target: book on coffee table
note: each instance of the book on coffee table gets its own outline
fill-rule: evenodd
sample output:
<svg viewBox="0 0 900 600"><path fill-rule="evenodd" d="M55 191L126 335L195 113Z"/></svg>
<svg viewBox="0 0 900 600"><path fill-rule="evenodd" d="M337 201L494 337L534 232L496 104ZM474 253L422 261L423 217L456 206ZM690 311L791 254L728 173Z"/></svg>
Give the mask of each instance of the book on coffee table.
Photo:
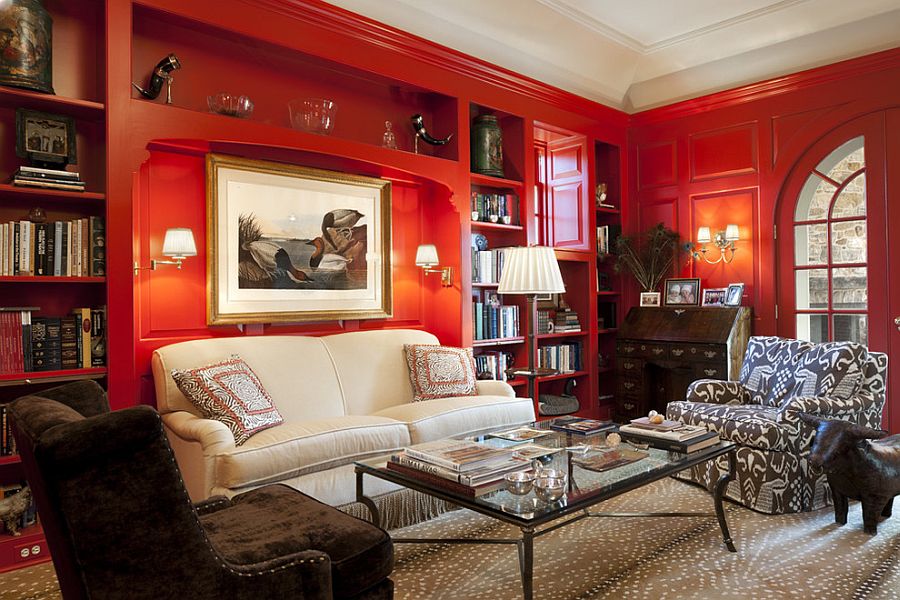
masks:
<svg viewBox="0 0 900 600"><path fill-rule="evenodd" d="M582 457L573 456L572 463L585 469L598 472L606 471L611 469L638 461L649 456L648 452L644 451L621 449L616 449L612 450L608 450Z"/></svg>
<svg viewBox="0 0 900 600"><path fill-rule="evenodd" d="M659 431L671 431L683 427L683 423L676 421L668 420L664 420L659 423L655 423L651 422L649 417L642 417L637 419L633 419L629 422L632 426Z"/></svg>
<svg viewBox="0 0 900 600"><path fill-rule="evenodd" d="M479 497L505 488L506 484L503 475L498 478L478 485L470 486L457 481L450 480L430 472L420 470L403 464L391 461L386 464L387 469L400 473L427 484L459 494L472 497Z"/></svg>
<svg viewBox="0 0 900 600"><path fill-rule="evenodd" d="M614 430L616 426L612 421L601 421L585 418L568 416L554 419L550 422L550 428L555 430L582 435L589 435Z"/></svg>
<svg viewBox="0 0 900 600"><path fill-rule="evenodd" d="M490 433L489 436L515 442L525 442L549 435L553 432L546 430L542 430L529 427L519 427L514 429L503 431Z"/></svg>
<svg viewBox="0 0 900 600"><path fill-rule="evenodd" d="M679 452L688 453L714 445L721 440L716 432L707 430L703 427L684 425L681 430L663 431L655 431L629 425L623 425L618 429L625 441L633 441L641 443L647 443L654 447Z"/></svg>
<svg viewBox="0 0 900 600"><path fill-rule="evenodd" d="M493 448L475 441L447 439L421 443L405 448L405 452L407 456L461 473L495 465L509 460L512 456L511 450Z"/></svg>

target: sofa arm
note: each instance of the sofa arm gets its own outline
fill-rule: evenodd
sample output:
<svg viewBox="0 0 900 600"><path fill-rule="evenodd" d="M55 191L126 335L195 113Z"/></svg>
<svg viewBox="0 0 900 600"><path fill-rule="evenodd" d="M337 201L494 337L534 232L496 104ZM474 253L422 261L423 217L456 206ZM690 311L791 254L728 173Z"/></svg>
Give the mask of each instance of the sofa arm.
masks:
<svg viewBox="0 0 900 600"><path fill-rule="evenodd" d="M222 451L234 449L235 445L234 437L230 429L222 422L210 419L205 419L184 411L176 411L162 415L162 419L166 426L176 435L185 441L198 442L202 446L204 455L211 455L221 453Z"/></svg>
<svg viewBox="0 0 900 600"><path fill-rule="evenodd" d="M216 495L201 501L194 503L194 508L198 515L198 516L202 516L214 513L218 511L232 506L231 500L222 495Z"/></svg>
<svg viewBox="0 0 900 600"><path fill-rule="evenodd" d="M305 550L258 563L242 564L224 563L229 571L224 585L232 591L235 597L284 598L301 598L305 600L328 600L332 598L331 560L326 553L316 550Z"/></svg>
<svg viewBox="0 0 900 600"><path fill-rule="evenodd" d="M689 385L686 395L686 402L739 405L751 404L751 396L749 392L740 382L719 380L702 379L693 382Z"/></svg>
<svg viewBox="0 0 900 600"><path fill-rule="evenodd" d="M798 413L803 412L825 418L832 418L857 421L878 405L876 397L864 390L847 399L839 399L825 396L815 397L802 396L788 398L783 400L779 409L780 420L790 422L799 421Z"/></svg>
<svg viewBox="0 0 900 600"><path fill-rule="evenodd" d="M515 397L515 390L507 383L502 381L492 380L478 380L476 383L476 395L488 395L510 397Z"/></svg>

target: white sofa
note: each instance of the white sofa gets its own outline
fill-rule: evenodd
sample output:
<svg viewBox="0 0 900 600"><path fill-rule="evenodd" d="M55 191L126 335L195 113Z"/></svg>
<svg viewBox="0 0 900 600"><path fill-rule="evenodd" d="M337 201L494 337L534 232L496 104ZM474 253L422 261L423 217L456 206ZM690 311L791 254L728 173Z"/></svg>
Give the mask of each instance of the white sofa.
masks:
<svg viewBox="0 0 900 600"><path fill-rule="evenodd" d="M190 495L195 502L217 494L231 496L271 482L285 483L331 505L340 507L355 502L354 460L386 454L412 444L454 435L474 433L492 427L529 423L535 419L532 401L515 397L512 387L501 381L478 381L476 396L413 402L403 344L438 344L437 338L428 332L404 329L345 333L322 337L294 336L251 336L204 339L173 344L154 351L152 362L158 408ZM283 424L257 433L241 446L236 446L231 432L223 423L202 418L189 400L180 392L170 374L173 369L195 368L227 359L237 354L254 370L285 420ZM397 489L389 484L366 477L366 495L379 496Z"/></svg>

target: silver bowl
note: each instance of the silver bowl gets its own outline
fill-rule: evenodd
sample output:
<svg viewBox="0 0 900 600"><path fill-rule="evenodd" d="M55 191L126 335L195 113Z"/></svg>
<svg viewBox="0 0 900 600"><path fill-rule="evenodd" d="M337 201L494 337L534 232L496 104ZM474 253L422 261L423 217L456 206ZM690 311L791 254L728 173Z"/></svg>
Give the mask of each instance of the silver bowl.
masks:
<svg viewBox="0 0 900 600"><path fill-rule="evenodd" d="M543 477L544 476L534 479L534 487L535 495L541 500L548 503L556 502L566 494L566 480L561 478Z"/></svg>
<svg viewBox="0 0 900 600"><path fill-rule="evenodd" d="M526 471L507 473L505 479L508 491L515 495L523 495L527 494L531 491L535 477L533 473Z"/></svg>

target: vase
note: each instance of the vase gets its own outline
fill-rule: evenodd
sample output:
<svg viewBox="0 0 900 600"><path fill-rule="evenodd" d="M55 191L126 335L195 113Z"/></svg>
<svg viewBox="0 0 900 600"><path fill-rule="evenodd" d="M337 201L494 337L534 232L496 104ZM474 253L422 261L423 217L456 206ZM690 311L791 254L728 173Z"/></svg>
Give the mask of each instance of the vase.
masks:
<svg viewBox="0 0 900 600"><path fill-rule="evenodd" d="M10 0L8 6L0 12L0 84L54 94L52 84L52 19L39 0Z"/></svg>
<svg viewBox="0 0 900 600"><path fill-rule="evenodd" d="M502 143L502 131L495 115L480 115L474 119L471 134L471 169L475 173L499 177L504 177Z"/></svg>

